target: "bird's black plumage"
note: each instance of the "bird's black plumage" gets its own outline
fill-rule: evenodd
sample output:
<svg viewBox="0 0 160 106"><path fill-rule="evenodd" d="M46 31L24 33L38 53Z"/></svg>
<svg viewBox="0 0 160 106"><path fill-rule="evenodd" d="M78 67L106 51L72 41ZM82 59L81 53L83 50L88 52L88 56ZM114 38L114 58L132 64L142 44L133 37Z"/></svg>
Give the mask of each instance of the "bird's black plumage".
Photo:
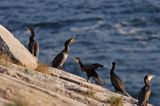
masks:
<svg viewBox="0 0 160 106"><path fill-rule="evenodd" d="M97 72L95 70L99 68L100 66L102 68L104 66L98 63L88 64L83 64L79 57L75 57L77 58L74 58L75 62L79 63L81 70L82 71L86 73L87 75L87 82L91 76L95 81L96 84L103 85L103 81L102 80L99 76Z"/></svg>
<svg viewBox="0 0 160 106"><path fill-rule="evenodd" d="M114 87L116 91L123 93L121 94L126 94L125 87L124 83L123 82L119 76L114 73L115 68L116 66L116 62L112 62L112 67L110 71L110 78L111 82Z"/></svg>
<svg viewBox="0 0 160 106"><path fill-rule="evenodd" d="M150 82L153 77L153 75L147 74L144 78L144 82L145 84L141 89L138 96L138 106L147 106L147 103L149 99L151 93Z"/></svg>
<svg viewBox="0 0 160 106"><path fill-rule="evenodd" d="M30 38L29 36L28 50L29 50L31 54L37 57L38 57L39 53L39 46L38 42L34 39L35 35L35 34L32 28L30 27L28 27L28 29L31 33Z"/></svg>
<svg viewBox="0 0 160 106"><path fill-rule="evenodd" d="M67 59L68 58L69 50L69 45L73 44L75 41L75 37L73 37L69 39L64 43L64 49L58 54L57 54L51 63L51 66L56 68L59 69L63 70L63 65Z"/></svg>

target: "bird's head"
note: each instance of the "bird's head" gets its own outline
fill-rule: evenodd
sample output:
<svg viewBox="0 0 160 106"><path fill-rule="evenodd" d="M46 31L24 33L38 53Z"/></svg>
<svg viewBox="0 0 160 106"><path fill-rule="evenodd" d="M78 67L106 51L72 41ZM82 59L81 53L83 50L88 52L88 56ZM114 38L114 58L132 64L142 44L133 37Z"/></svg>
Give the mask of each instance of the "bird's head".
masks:
<svg viewBox="0 0 160 106"><path fill-rule="evenodd" d="M155 79L155 75L147 74L144 79L144 80L148 80L150 82L154 77Z"/></svg>
<svg viewBox="0 0 160 106"><path fill-rule="evenodd" d="M30 32L33 37L35 34L32 27L28 27L25 29L28 29L26 30Z"/></svg>
<svg viewBox="0 0 160 106"><path fill-rule="evenodd" d="M80 60L80 58L78 57L74 57L73 59L77 64Z"/></svg>
<svg viewBox="0 0 160 106"><path fill-rule="evenodd" d="M73 37L72 37L65 42L65 45L70 45L76 42L75 37L74 35Z"/></svg>
<svg viewBox="0 0 160 106"><path fill-rule="evenodd" d="M30 32L34 30L32 28L28 26L27 28L26 26L27 31L31 31Z"/></svg>
<svg viewBox="0 0 160 106"><path fill-rule="evenodd" d="M110 72L114 72L116 66L116 62L112 62L112 67Z"/></svg>
<svg viewBox="0 0 160 106"><path fill-rule="evenodd" d="M112 67L115 67L116 66L116 62L112 62Z"/></svg>

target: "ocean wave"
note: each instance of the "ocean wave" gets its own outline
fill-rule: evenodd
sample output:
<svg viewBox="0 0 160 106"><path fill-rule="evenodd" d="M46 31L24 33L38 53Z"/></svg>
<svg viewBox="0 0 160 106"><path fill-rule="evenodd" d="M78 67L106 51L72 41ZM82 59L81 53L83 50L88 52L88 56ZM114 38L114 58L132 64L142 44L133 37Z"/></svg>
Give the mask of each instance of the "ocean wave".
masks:
<svg viewBox="0 0 160 106"><path fill-rule="evenodd" d="M34 24L31 24L36 27L39 26L48 27L52 27L57 28L64 27L71 24L80 23L82 22L83 23L90 21L96 21L103 20L103 18L101 17L88 17L84 18L77 18L79 19L73 18L61 20L58 20L54 22L53 21L47 22L42 22Z"/></svg>

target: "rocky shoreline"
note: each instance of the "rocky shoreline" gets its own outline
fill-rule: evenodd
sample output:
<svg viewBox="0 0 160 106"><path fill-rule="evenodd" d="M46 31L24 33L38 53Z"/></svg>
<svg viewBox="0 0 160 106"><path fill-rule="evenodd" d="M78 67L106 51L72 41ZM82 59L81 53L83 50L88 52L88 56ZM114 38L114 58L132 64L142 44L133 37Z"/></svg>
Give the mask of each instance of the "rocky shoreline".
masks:
<svg viewBox="0 0 160 106"><path fill-rule="evenodd" d="M37 59L33 57L19 41L6 29L2 26L0 26L0 41L1 39L0 49L2 53L9 54L9 57L5 58L1 57L0 60L0 85L1 83L0 90L0 106L115 106L110 99L111 97L120 98L122 103L117 106L136 106L137 100L131 97L127 97L111 91L98 85L87 82L86 79L80 77L64 71L49 67L41 65L42 64L36 63ZM8 58L13 58L20 64L16 64L13 62L8 61ZM38 66L39 64L40 68L34 68ZM14 104L21 104L19 105L12 105ZM3 60L7 59L7 61ZM151 106L153 105L148 105Z"/></svg>

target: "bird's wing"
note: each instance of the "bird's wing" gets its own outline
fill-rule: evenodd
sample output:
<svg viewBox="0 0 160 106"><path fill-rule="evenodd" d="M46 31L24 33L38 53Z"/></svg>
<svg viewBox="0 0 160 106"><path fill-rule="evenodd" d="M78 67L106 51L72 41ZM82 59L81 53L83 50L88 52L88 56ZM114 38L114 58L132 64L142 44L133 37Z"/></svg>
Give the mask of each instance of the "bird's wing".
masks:
<svg viewBox="0 0 160 106"><path fill-rule="evenodd" d="M59 66L63 65L67 57L63 57L65 56L63 51L61 52L56 56L52 62L52 66Z"/></svg>
<svg viewBox="0 0 160 106"><path fill-rule="evenodd" d="M35 43L34 48L34 54L37 58L39 54L39 45L36 41Z"/></svg>
<svg viewBox="0 0 160 106"><path fill-rule="evenodd" d="M146 93L145 88L145 87L146 86L142 87L139 93L138 98L138 105L141 105L142 103L143 102L144 104L143 100L144 102L145 96L145 91Z"/></svg>
<svg viewBox="0 0 160 106"><path fill-rule="evenodd" d="M118 89L116 90L119 90L123 92L125 92L125 86L123 82L120 78L120 77L115 74L111 75L111 80L114 87Z"/></svg>
<svg viewBox="0 0 160 106"><path fill-rule="evenodd" d="M98 77L93 78L95 79L95 83L102 86L104 85L104 81L98 76Z"/></svg>
<svg viewBox="0 0 160 106"><path fill-rule="evenodd" d="M92 64L95 68L95 69L99 68L103 68L103 65L98 63L94 63Z"/></svg>
<svg viewBox="0 0 160 106"><path fill-rule="evenodd" d="M146 103L148 102L151 92L151 90L147 88L146 87L144 95L144 99L142 103L142 105L148 104Z"/></svg>
<svg viewBox="0 0 160 106"><path fill-rule="evenodd" d="M34 52L34 48L33 43L29 42L28 47L28 49L32 55Z"/></svg>
<svg viewBox="0 0 160 106"><path fill-rule="evenodd" d="M90 70L94 69L92 65L90 64L84 64L84 69L86 70Z"/></svg>
<svg viewBox="0 0 160 106"><path fill-rule="evenodd" d="M99 68L100 66L102 69L103 65L96 63L92 63L94 64L88 64L84 65L84 66L86 70L95 70Z"/></svg>

